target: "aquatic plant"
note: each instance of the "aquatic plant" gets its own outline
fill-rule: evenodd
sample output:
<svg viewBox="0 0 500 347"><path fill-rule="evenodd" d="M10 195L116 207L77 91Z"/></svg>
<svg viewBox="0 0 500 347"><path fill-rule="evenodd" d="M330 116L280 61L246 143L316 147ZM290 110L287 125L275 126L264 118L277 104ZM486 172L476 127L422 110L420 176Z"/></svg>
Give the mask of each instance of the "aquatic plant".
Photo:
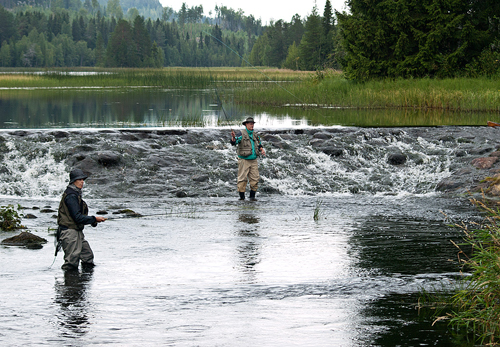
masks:
<svg viewBox="0 0 500 347"><path fill-rule="evenodd" d="M476 229L472 230L464 223L455 225L463 230L465 235L463 244L457 245L459 251L458 256L464 275L458 282L455 288L446 300L442 294L440 300L435 300L438 296L434 297L434 303L437 309L437 321L448 320L450 325L456 330L463 331L467 334L473 334L480 344L497 345L500 338L500 226L497 222L500 218L500 209L489 207L486 203L473 199L472 203L488 215L482 224L473 223ZM463 250L468 247L470 251ZM445 311L446 315L440 315Z"/></svg>
<svg viewBox="0 0 500 347"><path fill-rule="evenodd" d="M322 213L321 208L323 202L321 199L317 199L319 200L316 200L314 212L313 217L314 221L318 221L319 220Z"/></svg>
<svg viewBox="0 0 500 347"><path fill-rule="evenodd" d="M18 204L17 210L16 210L12 204L8 204L10 205L0 207L0 230L7 231L24 228L21 224L21 215L17 212L21 208Z"/></svg>

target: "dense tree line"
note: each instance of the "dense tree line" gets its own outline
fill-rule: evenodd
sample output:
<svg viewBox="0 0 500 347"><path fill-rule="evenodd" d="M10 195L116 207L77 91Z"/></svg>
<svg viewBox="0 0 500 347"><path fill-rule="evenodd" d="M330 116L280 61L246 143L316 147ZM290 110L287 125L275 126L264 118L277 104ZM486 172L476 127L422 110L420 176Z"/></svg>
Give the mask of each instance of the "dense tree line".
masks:
<svg viewBox="0 0 500 347"><path fill-rule="evenodd" d="M350 13L337 13L341 39L344 48L343 69L349 78L360 80L384 77L451 77L461 75L497 74L500 56L500 2L496 0L467 1L463 0L380 0L376 1L356 0L348 0Z"/></svg>
<svg viewBox="0 0 500 347"><path fill-rule="evenodd" d="M287 68L291 69L310 70L329 68L333 67L338 69L339 65L335 55L335 48L336 28L330 1L326 0L323 16L319 16L317 7L315 5L311 13L304 22L297 13L290 22L286 22L279 20L271 24L261 36L257 40L250 54L250 63L253 65L262 65Z"/></svg>
<svg viewBox="0 0 500 347"><path fill-rule="evenodd" d="M37 9L12 11L0 6L0 65L6 67L96 66L123 67L199 66L240 66L242 62L239 56L248 56L254 41L254 32L260 30L253 19L249 21L242 17L242 29L248 23L252 24L247 31L234 32L221 29L218 23L214 25L200 23L202 10L198 8L197 18L187 17L185 23L179 23L174 20L168 22L163 19L147 19L137 14L130 18L123 17L113 4L119 4L119 0L107 0L108 6L104 9L94 0L86 0L95 11L80 11L76 12L63 8L52 9L38 7ZM101 8L108 15L102 16ZM226 25L225 19L218 22Z"/></svg>

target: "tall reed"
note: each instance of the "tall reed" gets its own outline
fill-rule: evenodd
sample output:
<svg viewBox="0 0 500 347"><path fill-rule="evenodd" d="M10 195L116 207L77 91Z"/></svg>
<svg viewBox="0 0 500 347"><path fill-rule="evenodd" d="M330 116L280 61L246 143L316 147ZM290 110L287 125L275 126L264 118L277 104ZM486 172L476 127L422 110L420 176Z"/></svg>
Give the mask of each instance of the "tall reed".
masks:
<svg viewBox="0 0 500 347"><path fill-rule="evenodd" d="M476 225L477 229L471 230L464 224L458 225L465 233L465 243L459 246L459 259L464 271L470 275L464 276L458 283L457 287L448 302L440 303L441 308L447 307L448 313L436 319L438 320L447 319L455 329L474 334L481 344L486 343L490 345L499 345L500 339L500 226L497 222L500 218L500 209L487 206L484 202L473 199L474 204L487 213L487 217L484 223ZM471 252L463 251L465 247L469 248Z"/></svg>
<svg viewBox="0 0 500 347"><path fill-rule="evenodd" d="M296 104L364 108L403 108L436 109L455 111L500 111L500 81L486 78L475 78L433 79L426 78L420 79L375 80L362 83L358 83L347 80L337 73L332 73L319 76L312 74L307 78L291 83L273 83L261 84L260 88L254 88L248 91L240 90L237 95L237 100L244 103L278 106L288 104Z"/></svg>

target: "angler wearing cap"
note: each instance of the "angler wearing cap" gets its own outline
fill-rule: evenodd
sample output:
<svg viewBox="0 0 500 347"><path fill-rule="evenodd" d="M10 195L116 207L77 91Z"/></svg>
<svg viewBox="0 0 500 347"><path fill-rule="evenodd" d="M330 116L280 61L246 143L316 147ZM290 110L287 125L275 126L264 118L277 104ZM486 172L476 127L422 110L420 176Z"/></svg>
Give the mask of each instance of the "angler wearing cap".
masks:
<svg viewBox="0 0 500 347"><path fill-rule="evenodd" d="M56 254L57 255L58 249L62 246L64 253L64 262L62 269L67 270L78 269L80 259L84 268L89 268L94 266L93 260L94 256L89 244L85 239L83 232L84 226L89 224L96 228L97 223L103 222L107 219L99 216L88 216L88 209L87 205L82 199L82 190L84 181L87 177L81 169L75 169L70 172L70 181L60 201L57 220L58 224Z"/></svg>
<svg viewBox="0 0 500 347"><path fill-rule="evenodd" d="M250 201L256 201L255 195L258 187L259 175L257 157L258 154L265 156L265 151L261 144L260 137L253 131L255 122L253 118L249 116L242 124L246 126L242 131L240 136L236 138L234 131L231 132L231 145L237 145L238 163L238 167L237 188L240 196L240 200L244 200L247 182L249 181L250 185Z"/></svg>

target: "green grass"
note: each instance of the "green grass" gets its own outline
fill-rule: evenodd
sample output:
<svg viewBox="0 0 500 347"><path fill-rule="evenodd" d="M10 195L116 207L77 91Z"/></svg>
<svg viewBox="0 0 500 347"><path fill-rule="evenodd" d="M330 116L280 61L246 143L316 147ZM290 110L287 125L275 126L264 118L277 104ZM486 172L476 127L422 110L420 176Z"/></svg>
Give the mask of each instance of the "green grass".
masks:
<svg viewBox="0 0 500 347"><path fill-rule="evenodd" d="M284 81L298 80L311 73L295 72L289 70L242 68L174 68L152 69L125 69L77 68L68 69L60 68L47 70L33 69L0 69L0 88L39 88L74 87L120 87L143 86L170 88L206 88L211 86L215 83L229 83L233 87L235 82L258 81L268 81L269 78ZM82 75L68 74L81 71Z"/></svg>
<svg viewBox="0 0 500 347"><path fill-rule="evenodd" d="M311 74L307 78L289 83L271 83L261 84L259 88L238 91L236 98L239 102L249 104L279 106L287 104L318 105L334 107L365 108L400 108L431 110L465 111L496 112L500 111L500 80L484 78L425 79L413 79L381 80L358 83L347 80L337 73L327 73L325 74Z"/></svg>
<svg viewBox="0 0 500 347"><path fill-rule="evenodd" d="M426 298L424 301L437 308L437 317L436 321L447 320L454 331L461 331L467 334L472 334L478 343L498 346L500 339L500 226L498 222L500 218L500 209L488 207L485 203L475 200L471 201L488 215L484 223L476 225L477 229L471 231L465 224L455 225L465 232L465 241L462 245L458 245L458 258L465 274L451 293L433 295L425 294Z"/></svg>

